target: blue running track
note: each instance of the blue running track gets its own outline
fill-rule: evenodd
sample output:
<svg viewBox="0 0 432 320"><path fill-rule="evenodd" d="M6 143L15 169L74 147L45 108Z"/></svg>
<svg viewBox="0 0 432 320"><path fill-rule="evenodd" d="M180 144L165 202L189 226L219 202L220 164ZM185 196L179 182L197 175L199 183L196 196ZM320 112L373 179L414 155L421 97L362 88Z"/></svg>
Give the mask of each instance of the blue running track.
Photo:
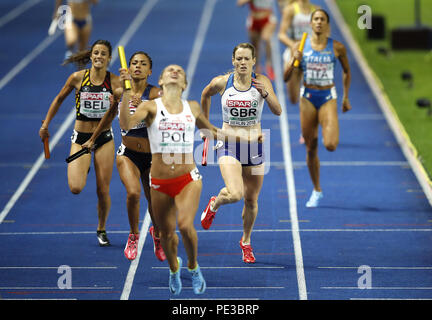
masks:
<svg viewBox="0 0 432 320"><path fill-rule="evenodd" d="M340 143L336 152L329 153L320 145L321 177L324 197L319 208L306 209L305 204L312 188L305 162L305 147L297 141L300 135L298 107L289 103L280 73L273 84L284 107L284 117L274 116L266 106L261 127L271 130L268 169L259 200L259 212L252 237L257 263L250 265L243 263L238 242L242 234L241 202L220 208L211 230L202 230L199 217L208 200L224 185L218 167L214 162L205 168L198 164L203 180L200 208L195 220L199 238L199 262L207 282L207 290L203 296L194 296L186 269L182 270L183 290L178 299L307 300L396 299L432 299L432 214L431 205L371 91L350 49L347 44L352 71L351 102L354 110L340 116ZM54 1L20 1L28 6L13 16L14 9L21 6L18 1L2 0L0 6L0 99L2 107L0 113L0 177L0 299L157 300L175 299L168 291L168 264L156 259L148 229L147 203L143 194L141 208L142 245L139 257L132 264L123 254L129 231L125 199L126 193L115 167L111 187L112 204L107 230L112 246L100 248L96 238L97 217L94 169L90 171L85 190L78 196L69 193L65 159L69 152L72 127L73 93L65 101L50 126L51 140L51 159L44 160L38 130L51 102L73 69L60 66L65 50L63 35L60 31L50 38L47 33ZM108 39L115 48L120 44L125 45L126 55L142 49L153 57L153 74L148 82L156 84L162 68L171 63L181 64L187 71L190 85L186 94L188 98L199 101L202 89L213 77L231 70L231 54L235 44L248 41L245 23L248 9L236 7L234 0L127 0L102 0L92 9L94 26L91 40ZM214 96L210 120L217 126L222 126L219 98ZM61 288L63 272L60 266L70 267L72 288ZM338 26L333 18L332 37L345 43ZM274 56L278 59L275 64L280 66L283 47L277 43ZM116 146L120 143L119 125L117 119L113 123ZM115 53L110 70L118 74L119 62ZM341 67L337 67L337 90L341 97ZM198 140L195 144L198 156L203 145ZM187 260L182 243L178 254ZM327 9L326 2L314 1Z"/></svg>

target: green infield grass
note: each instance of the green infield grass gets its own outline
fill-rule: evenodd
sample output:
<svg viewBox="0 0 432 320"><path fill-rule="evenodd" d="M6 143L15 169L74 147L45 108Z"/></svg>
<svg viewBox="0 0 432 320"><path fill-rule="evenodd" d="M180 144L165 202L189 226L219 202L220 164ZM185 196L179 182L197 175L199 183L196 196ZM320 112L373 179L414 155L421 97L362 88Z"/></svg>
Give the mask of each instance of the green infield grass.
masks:
<svg viewBox="0 0 432 320"><path fill-rule="evenodd" d="M432 101L432 50L391 50L391 30L397 27L415 26L415 0L337 0L336 2L343 16L369 65L381 83L398 117L417 152L420 160L431 180L432 174L432 115L428 115L427 109L416 107L417 98L427 98ZM367 30L359 28L357 23L362 14L357 11L360 5L368 5L371 9L373 15L380 15L385 17L386 37L381 40L371 40L367 38ZM420 0L421 9L420 22L432 28L432 0ZM404 71L410 71L413 77L413 87L409 87L407 82L402 80L401 75ZM380 47L389 50L387 55L378 52Z"/></svg>

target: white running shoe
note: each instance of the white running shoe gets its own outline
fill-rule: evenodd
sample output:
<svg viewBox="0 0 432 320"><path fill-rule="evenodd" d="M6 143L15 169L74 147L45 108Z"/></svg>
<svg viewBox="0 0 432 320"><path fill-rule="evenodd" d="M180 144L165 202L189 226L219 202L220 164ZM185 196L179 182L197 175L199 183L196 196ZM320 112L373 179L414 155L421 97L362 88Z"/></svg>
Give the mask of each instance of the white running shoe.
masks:
<svg viewBox="0 0 432 320"><path fill-rule="evenodd" d="M310 207L308 208L314 207L318 207L320 201L323 197L323 193L315 190L313 190L313 191L307 203L306 202L306 207Z"/></svg>

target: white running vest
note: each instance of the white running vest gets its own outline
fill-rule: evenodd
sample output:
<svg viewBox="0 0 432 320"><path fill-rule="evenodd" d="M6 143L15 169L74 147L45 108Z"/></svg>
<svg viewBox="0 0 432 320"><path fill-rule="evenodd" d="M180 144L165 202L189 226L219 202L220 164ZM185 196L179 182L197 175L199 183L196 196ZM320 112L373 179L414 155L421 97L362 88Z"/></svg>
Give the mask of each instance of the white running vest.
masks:
<svg viewBox="0 0 432 320"><path fill-rule="evenodd" d="M310 13L306 14L302 13L301 11L298 2L293 4L295 12L292 22L293 37L295 41L300 41L304 32L308 33L308 35L310 35L312 30L310 24L311 15L315 8L312 4L311 7Z"/></svg>
<svg viewBox="0 0 432 320"><path fill-rule="evenodd" d="M264 103L264 99L255 87L251 86L247 91L240 91L235 88L233 83L234 75L232 72L227 81L226 88L221 98L223 121L232 126L252 126L260 122ZM252 77L257 77L253 73Z"/></svg>
<svg viewBox="0 0 432 320"><path fill-rule="evenodd" d="M182 112L177 114L170 114L162 103L162 98L155 99L157 107L156 117L150 127L147 128L150 144L152 154L157 153L193 153L195 125L195 118L191 111L189 104L186 100L182 100L183 108Z"/></svg>

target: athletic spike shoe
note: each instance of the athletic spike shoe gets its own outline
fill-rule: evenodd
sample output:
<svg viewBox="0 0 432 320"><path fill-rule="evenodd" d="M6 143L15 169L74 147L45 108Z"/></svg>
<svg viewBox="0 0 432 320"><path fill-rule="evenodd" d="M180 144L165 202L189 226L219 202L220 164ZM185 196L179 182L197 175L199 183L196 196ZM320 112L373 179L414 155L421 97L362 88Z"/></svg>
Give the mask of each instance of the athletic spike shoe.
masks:
<svg viewBox="0 0 432 320"><path fill-rule="evenodd" d="M216 212L217 211L212 211L210 208L211 203L216 199L216 196L212 196L209 201L208 204L203 212L201 216L201 224L204 229L209 229L214 219Z"/></svg>
<svg viewBox="0 0 432 320"><path fill-rule="evenodd" d="M196 268L192 270L188 268L188 270L190 273L192 277L192 285L194 293L198 295L204 293L206 289L206 283L199 266L198 263Z"/></svg>
<svg viewBox="0 0 432 320"><path fill-rule="evenodd" d="M320 201L323 197L323 193L318 191L313 190L313 191L310 197L308 202L306 203L306 207L310 207L308 208L314 207L318 207Z"/></svg>
<svg viewBox="0 0 432 320"><path fill-rule="evenodd" d="M132 261L133 260L137 257L139 237L139 234L129 234L128 240L124 251L125 256L127 259Z"/></svg>
<svg viewBox="0 0 432 320"><path fill-rule="evenodd" d="M176 272L172 272L170 269L169 282L169 289L171 293L175 295L179 295L181 291L182 287L180 276L182 264L182 259L179 257L177 257L178 263L178 269Z"/></svg>
<svg viewBox="0 0 432 320"><path fill-rule="evenodd" d="M274 71L271 65L267 65L266 68L266 73L268 77L271 81L274 81L275 80L275 76Z"/></svg>
<svg viewBox="0 0 432 320"><path fill-rule="evenodd" d="M157 238L155 235L154 228L152 225L149 229L149 231L153 239L154 249L154 253L158 260L163 261L167 260L166 259L166 256L164 252L160 242L160 238Z"/></svg>
<svg viewBox="0 0 432 320"><path fill-rule="evenodd" d="M100 230L102 231L97 231L97 237L99 244L101 247L110 246L110 243L105 230Z"/></svg>
<svg viewBox="0 0 432 320"><path fill-rule="evenodd" d="M242 260L246 263L255 263L256 260L253 253L253 250L250 244L245 245L244 243L243 245L242 238L239 243L242 250Z"/></svg>

